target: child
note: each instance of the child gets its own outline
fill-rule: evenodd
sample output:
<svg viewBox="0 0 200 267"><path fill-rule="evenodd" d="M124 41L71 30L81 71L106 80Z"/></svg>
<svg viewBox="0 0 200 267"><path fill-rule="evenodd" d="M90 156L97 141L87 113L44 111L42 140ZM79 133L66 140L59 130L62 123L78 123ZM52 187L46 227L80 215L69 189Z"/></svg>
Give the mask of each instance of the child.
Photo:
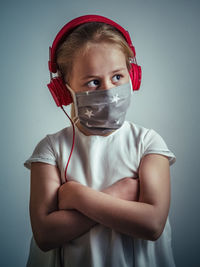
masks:
<svg viewBox="0 0 200 267"><path fill-rule="evenodd" d="M48 86L58 106L67 105L73 101L72 116L75 126L66 128L54 134L46 136L36 147L31 157L25 162L25 166L31 169L30 215L33 234L27 267L71 266L76 267L84 266L103 267L175 267L171 247L171 235L168 217L170 202L170 178L169 165L175 163L175 156L170 152L162 138L154 131L124 120L130 101L131 91L139 89L141 76L141 68L136 64L135 51L128 34L121 26L106 18L94 15L88 15L75 19L64 26L56 37L50 51L50 60L49 64L50 72L57 72L58 77L53 78ZM69 155L73 144L73 154Z"/></svg>

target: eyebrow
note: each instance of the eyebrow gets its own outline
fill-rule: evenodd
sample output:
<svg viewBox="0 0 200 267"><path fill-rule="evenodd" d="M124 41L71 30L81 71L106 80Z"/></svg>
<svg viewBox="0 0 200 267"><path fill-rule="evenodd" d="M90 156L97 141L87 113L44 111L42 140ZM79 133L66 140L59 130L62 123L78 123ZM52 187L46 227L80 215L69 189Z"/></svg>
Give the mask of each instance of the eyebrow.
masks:
<svg viewBox="0 0 200 267"><path fill-rule="evenodd" d="M97 78L100 76L95 74L94 74L91 74L84 76L80 79L83 80L85 80L93 78ZM119 68L121 69L117 69L115 70L110 72L109 74L114 74L121 71L125 71L127 69L125 68Z"/></svg>

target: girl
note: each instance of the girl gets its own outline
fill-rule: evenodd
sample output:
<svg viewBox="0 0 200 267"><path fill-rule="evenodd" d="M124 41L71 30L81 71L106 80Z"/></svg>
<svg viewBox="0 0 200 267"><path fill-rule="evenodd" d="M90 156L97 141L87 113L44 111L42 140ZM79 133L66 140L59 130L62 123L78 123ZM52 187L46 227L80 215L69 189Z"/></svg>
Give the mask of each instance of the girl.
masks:
<svg viewBox="0 0 200 267"><path fill-rule="evenodd" d="M174 262L171 247L171 234L168 219L170 200L170 176L169 165L175 162L175 156L170 152L162 138L154 130L150 130L130 122L125 121L125 115L129 104L132 89L139 89L141 74L141 70L135 59L135 51L128 34L121 26L106 18L94 15L89 15L75 19L63 27L56 37L51 49L49 67L51 72L57 72L58 77L53 78L48 86L58 106L69 104L73 100L72 117L74 125L51 135L47 135L36 147L31 157L25 162L25 166L31 169L31 182L30 213L33 236L27 266L60 266L127 267L131 266L142 267L174 267ZM73 143L73 155L71 148Z"/></svg>

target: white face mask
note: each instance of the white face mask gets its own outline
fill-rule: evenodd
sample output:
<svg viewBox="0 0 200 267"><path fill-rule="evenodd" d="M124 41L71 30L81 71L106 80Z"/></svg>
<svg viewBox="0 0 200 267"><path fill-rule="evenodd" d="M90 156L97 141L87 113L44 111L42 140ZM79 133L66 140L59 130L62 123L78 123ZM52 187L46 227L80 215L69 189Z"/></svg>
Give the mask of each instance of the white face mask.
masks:
<svg viewBox="0 0 200 267"><path fill-rule="evenodd" d="M74 101L76 116L81 124L89 133L94 134L106 134L121 127L124 122L126 113L130 103L131 95L131 82L125 84L106 90L98 90L82 92L78 92L76 93L67 85L72 95Z"/></svg>

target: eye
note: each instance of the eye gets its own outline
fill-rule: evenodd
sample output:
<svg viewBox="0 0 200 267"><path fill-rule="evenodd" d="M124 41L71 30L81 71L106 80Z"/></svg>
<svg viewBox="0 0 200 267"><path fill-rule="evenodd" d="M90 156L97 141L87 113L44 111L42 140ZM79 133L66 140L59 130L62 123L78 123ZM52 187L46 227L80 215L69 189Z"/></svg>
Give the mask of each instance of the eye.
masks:
<svg viewBox="0 0 200 267"><path fill-rule="evenodd" d="M113 82L116 83L122 78L122 75L118 74L117 74L113 76L112 79Z"/></svg>
<svg viewBox="0 0 200 267"><path fill-rule="evenodd" d="M99 86L100 82L97 80L93 80L89 82L88 81L87 85L89 88L94 89Z"/></svg>

